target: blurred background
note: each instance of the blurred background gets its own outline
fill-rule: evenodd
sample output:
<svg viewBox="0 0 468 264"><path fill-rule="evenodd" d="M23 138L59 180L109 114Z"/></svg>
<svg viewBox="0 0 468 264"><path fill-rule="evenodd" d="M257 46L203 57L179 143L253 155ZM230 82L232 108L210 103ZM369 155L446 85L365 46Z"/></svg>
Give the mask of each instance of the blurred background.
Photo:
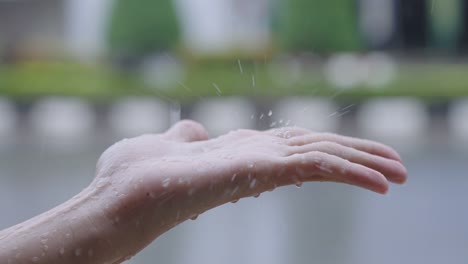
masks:
<svg viewBox="0 0 468 264"><path fill-rule="evenodd" d="M268 129L275 127L297 125L317 131L326 131L379 140L394 147L401 153L409 171L409 180L405 186L392 188L385 197L349 186L328 183L306 184L300 189L290 187L211 210L194 221L185 222L161 237L128 263L337 263L466 263L468 256L468 191L468 1L456 0L161 0L0 0L0 189L0 230L27 219L68 199L88 185L93 177L96 159L109 145L122 138L152 132L162 132L179 119L190 118L202 122L213 136L238 128Z"/></svg>

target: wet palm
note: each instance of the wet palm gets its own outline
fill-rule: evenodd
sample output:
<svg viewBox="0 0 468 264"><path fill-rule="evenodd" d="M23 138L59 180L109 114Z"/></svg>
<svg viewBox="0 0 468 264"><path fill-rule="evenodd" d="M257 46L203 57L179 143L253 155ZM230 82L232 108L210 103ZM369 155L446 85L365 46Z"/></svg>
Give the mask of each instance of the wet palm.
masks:
<svg viewBox="0 0 468 264"><path fill-rule="evenodd" d="M108 239L120 242L112 246L119 248L119 259L135 254L159 235L188 218L194 218L202 212L230 201L235 201L244 197L255 196L280 186L295 184L299 186L306 181L329 181L346 183L358 186L380 193L385 193L388 188L387 180L398 183L405 182L406 172L397 153L390 148L375 142L329 134L314 133L300 128L282 128L263 132L252 130L238 130L213 139L208 139L206 131L200 124L190 121L182 121L162 135L147 135L119 142L107 150L98 162L96 179L90 187L98 190L103 201L107 201L105 218L112 222L116 230Z"/></svg>

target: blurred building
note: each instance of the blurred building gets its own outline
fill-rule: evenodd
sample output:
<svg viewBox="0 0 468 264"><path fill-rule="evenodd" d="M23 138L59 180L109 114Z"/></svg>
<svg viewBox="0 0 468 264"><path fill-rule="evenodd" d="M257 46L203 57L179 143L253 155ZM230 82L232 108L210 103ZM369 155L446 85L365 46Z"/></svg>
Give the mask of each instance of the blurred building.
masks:
<svg viewBox="0 0 468 264"><path fill-rule="evenodd" d="M45 0L41 1L27 0L14 0L12 1L0 1L0 52L6 61L11 61L22 58L40 58L61 57L65 54L72 54L78 57L90 57L101 53L105 47L105 27L110 0L95 1L91 0Z"/></svg>
<svg viewBox="0 0 468 264"><path fill-rule="evenodd" d="M173 50L182 47L186 51L207 56L253 54L267 50L279 42L286 51L305 51L326 52L390 48L407 51L418 51L430 48L442 50L459 50L468 47L468 2L459 0L352 0L348 1L300 0L221 0L217 1L201 0L166 0L155 3L151 1L89 0L45 0L41 1L27 0L0 1L0 53L7 62L23 57L61 57L70 54L78 58L94 58L107 54L110 48L131 42L139 42L126 48L125 52L132 53L132 49L146 49L145 53L158 52L162 46ZM176 18L162 15L173 13ZM167 42L167 38L177 39ZM171 32L180 31L180 35Z"/></svg>

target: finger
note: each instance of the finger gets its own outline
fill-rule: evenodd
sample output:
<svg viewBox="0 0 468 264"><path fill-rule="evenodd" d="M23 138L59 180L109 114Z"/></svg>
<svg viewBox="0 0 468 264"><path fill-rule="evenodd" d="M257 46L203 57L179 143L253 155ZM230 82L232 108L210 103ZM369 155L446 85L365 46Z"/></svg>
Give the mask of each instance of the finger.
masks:
<svg viewBox="0 0 468 264"><path fill-rule="evenodd" d="M321 152L311 152L307 153L293 155L285 158L286 165L289 169L285 170L282 178L283 184L297 184L297 180L302 181L322 181L341 182L361 187L382 194L386 193L388 189L388 183L385 177L379 172L359 164L351 162L336 156Z"/></svg>
<svg viewBox="0 0 468 264"><path fill-rule="evenodd" d="M275 136L283 138L289 138L306 135L313 133L310 130L298 127L283 127L281 128L277 128L264 131L264 133Z"/></svg>
<svg viewBox="0 0 468 264"><path fill-rule="evenodd" d="M368 167L381 173L389 180L396 183L405 183L407 173L405 167L400 162L390 159L368 153L332 142L324 142L313 143L301 146L293 146L289 151L290 155L294 154L305 153L314 151L318 151L337 156L348 161Z"/></svg>
<svg viewBox="0 0 468 264"><path fill-rule="evenodd" d="M312 134L308 134L301 136L290 138L287 143L292 146L299 146L322 141L328 141L333 142L349 147L353 148L372 154L397 161L401 161L400 157L396 151L389 147L380 143L368 140L361 139L349 137L328 133L316 133Z"/></svg>
<svg viewBox="0 0 468 264"><path fill-rule="evenodd" d="M191 120L183 120L178 122L169 129L164 135L165 138L176 141L185 142L201 141L209 139L206 129L199 123Z"/></svg>

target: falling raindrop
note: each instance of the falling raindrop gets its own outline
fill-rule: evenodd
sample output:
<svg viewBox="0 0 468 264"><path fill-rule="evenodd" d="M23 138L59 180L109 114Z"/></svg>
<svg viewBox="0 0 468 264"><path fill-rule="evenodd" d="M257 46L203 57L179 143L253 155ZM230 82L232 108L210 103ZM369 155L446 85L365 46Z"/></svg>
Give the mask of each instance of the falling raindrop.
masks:
<svg viewBox="0 0 468 264"><path fill-rule="evenodd" d="M220 96L222 93L221 89L220 89L216 83L212 83L213 86L216 90L217 95Z"/></svg>
<svg viewBox="0 0 468 264"><path fill-rule="evenodd" d="M268 116L271 117L273 113L271 109L268 113Z"/></svg>
<svg viewBox="0 0 468 264"><path fill-rule="evenodd" d="M239 68L241 74L243 74L243 69L240 59L237 60Z"/></svg>

